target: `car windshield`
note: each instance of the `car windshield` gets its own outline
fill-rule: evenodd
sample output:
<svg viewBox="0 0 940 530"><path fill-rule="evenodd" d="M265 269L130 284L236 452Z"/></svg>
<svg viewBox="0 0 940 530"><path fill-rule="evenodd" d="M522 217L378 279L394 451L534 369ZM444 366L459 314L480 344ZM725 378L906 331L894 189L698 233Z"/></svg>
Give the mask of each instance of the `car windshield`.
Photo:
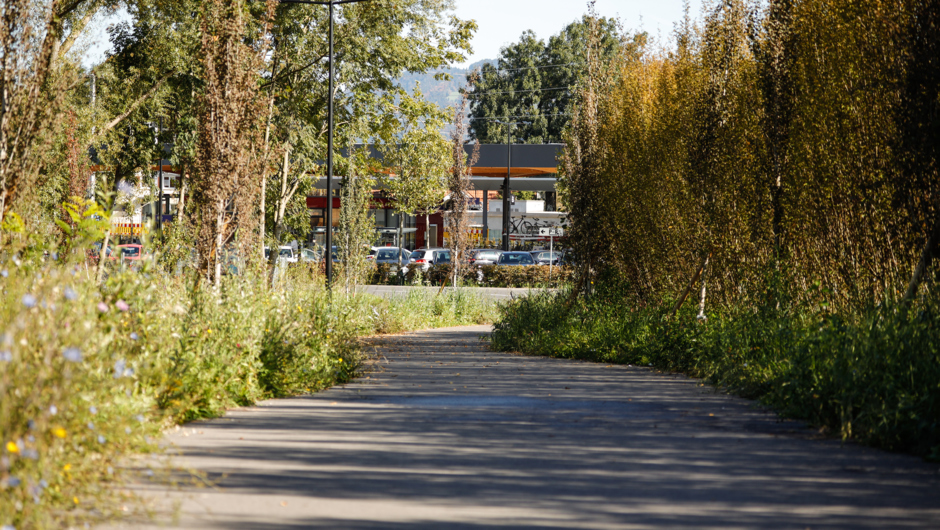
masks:
<svg viewBox="0 0 940 530"><path fill-rule="evenodd" d="M480 260L496 260L499 256L499 252L491 251L486 251L484 252L478 252L475 257L475 259Z"/></svg>
<svg viewBox="0 0 940 530"><path fill-rule="evenodd" d="M528 254L518 253L505 253L500 256L498 263L501 264L508 264L512 265L523 264L529 264L533 263L532 257Z"/></svg>
<svg viewBox="0 0 940 530"><path fill-rule="evenodd" d="M397 259L399 254L398 249L383 249L378 251L377 255L377 259L384 260ZM403 259L407 259L408 255L407 251L402 251L401 255Z"/></svg>
<svg viewBox="0 0 940 530"><path fill-rule="evenodd" d="M122 247L121 250L122 254L127 257L135 257L139 256L140 252L140 247Z"/></svg>
<svg viewBox="0 0 940 530"><path fill-rule="evenodd" d="M410 257L414 259L423 259L425 256L426 252L422 250L418 250L414 252L413 252Z"/></svg>
<svg viewBox="0 0 940 530"><path fill-rule="evenodd" d="M438 258L437 258L436 262L441 263L449 263L451 260L451 255L449 251L444 251L446 252L441 252Z"/></svg>
<svg viewBox="0 0 940 530"><path fill-rule="evenodd" d="M288 248L281 248L279 252L279 256L282 257L287 257L289 258L293 256L292 249Z"/></svg>

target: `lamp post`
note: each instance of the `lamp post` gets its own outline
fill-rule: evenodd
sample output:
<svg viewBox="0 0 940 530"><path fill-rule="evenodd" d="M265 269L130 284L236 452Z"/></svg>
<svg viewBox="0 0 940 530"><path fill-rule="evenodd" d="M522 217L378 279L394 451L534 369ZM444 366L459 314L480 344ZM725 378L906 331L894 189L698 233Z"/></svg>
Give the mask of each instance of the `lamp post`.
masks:
<svg viewBox="0 0 940 530"><path fill-rule="evenodd" d="M329 6L329 28L328 35L329 47L328 60L329 64L328 99L328 142L327 165L327 193L325 247L324 251L327 289L331 289L332 277L332 242L333 166L334 106L333 108L334 76L333 33L334 23L334 9L336 5L362 2L371 0L338 0L322 1L300 0L276 0L280 3L291 3Z"/></svg>

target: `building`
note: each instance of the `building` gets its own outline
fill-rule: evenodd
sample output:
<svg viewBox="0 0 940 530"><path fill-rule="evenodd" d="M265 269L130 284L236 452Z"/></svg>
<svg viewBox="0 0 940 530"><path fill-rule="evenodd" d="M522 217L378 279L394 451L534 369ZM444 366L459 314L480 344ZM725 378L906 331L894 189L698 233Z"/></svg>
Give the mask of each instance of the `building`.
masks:
<svg viewBox="0 0 940 530"><path fill-rule="evenodd" d="M533 246L560 236L565 214L556 211L557 162L563 150L563 144L487 144L479 146L479 158L471 168L472 184L469 226L477 246ZM424 246L447 246L447 236L444 229L444 212L436 211L427 215L407 216L402 220L402 246L413 249ZM394 211L391 199L381 190L375 190L371 209L376 219L379 244L395 246L398 231L399 217ZM323 246L325 239L326 178L321 178L316 186L325 194L307 197L307 206L310 211L315 243ZM520 191L532 191L541 196L540 200L516 201L512 194ZM333 197L333 225L337 227L339 216L339 197ZM370 146L370 155L381 162L381 154ZM341 179L334 177L333 189L338 190ZM507 181L511 193L506 196L502 193ZM470 153L475 146L468 145L464 148ZM505 243L502 237L508 233Z"/></svg>

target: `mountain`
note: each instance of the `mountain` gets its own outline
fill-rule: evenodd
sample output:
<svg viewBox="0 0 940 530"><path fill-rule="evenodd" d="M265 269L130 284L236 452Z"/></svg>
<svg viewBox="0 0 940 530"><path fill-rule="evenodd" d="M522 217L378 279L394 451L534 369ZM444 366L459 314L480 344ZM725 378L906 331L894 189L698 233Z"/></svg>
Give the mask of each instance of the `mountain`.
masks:
<svg viewBox="0 0 940 530"><path fill-rule="evenodd" d="M454 106L459 102L459 90L466 85L466 76L473 70L479 68L486 63L496 63L491 59L485 59L471 64L465 68L446 68L422 74L406 74L397 80L400 85L411 93L416 82L420 84L420 88L425 98L443 108ZM450 81L443 80L439 81L434 78L437 73L448 73L451 77Z"/></svg>

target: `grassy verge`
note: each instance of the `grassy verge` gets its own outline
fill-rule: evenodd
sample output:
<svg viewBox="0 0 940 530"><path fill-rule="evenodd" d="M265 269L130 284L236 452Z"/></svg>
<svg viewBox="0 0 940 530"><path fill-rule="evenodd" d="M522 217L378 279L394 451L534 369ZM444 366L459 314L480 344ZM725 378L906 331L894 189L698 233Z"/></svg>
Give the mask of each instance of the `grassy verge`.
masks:
<svg viewBox="0 0 940 530"><path fill-rule="evenodd" d="M175 423L220 415L228 408L250 404L260 399L314 391L352 378L359 364L357 337L429 327L488 322L495 316L493 306L468 293L413 293L402 299L385 300L366 295L327 294L317 279L299 275L288 278L273 290L250 278L227 278L219 288L193 289L191 282L152 271L113 274L102 287L94 284L85 269L46 261L0 263L0 482L0 524L20 528L59 528L119 514L130 503L120 497L121 467L117 463L126 455L152 450L162 429Z"/></svg>
<svg viewBox="0 0 940 530"><path fill-rule="evenodd" d="M547 293L519 299L503 307L492 338L495 349L605 362L647 365L700 377L747 397L756 398L788 417L805 419L815 425L874 446L940 459L940 312L931 304L906 317L892 308L874 308L849 315L725 310L710 314L706 323L698 323L690 312L670 320L666 306L637 308L598 299L572 301L567 293Z"/></svg>

